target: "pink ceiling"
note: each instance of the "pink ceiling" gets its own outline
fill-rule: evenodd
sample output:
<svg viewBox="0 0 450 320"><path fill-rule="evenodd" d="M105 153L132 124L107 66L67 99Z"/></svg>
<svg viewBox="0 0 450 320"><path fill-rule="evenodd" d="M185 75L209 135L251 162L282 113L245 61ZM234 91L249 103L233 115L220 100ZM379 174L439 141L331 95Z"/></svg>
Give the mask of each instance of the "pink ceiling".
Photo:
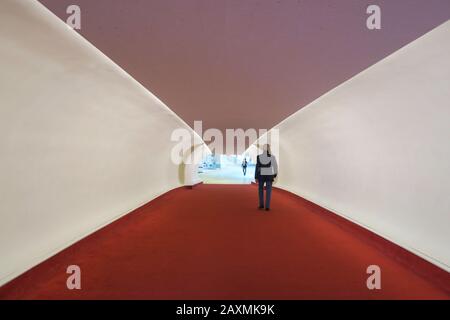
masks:
<svg viewBox="0 0 450 320"><path fill-rule="evenodd" d="M444 22L450 18L450 0L224 0L39 0L57 15L65 20L67 5L78 4L82 11L82 27L81 34L155 94L191 126L194 120L203 120L205 128L269 128L334 87ZM369 4L378 4L382 10L382 31L370 31L365 27L366 9Z"/></svg>

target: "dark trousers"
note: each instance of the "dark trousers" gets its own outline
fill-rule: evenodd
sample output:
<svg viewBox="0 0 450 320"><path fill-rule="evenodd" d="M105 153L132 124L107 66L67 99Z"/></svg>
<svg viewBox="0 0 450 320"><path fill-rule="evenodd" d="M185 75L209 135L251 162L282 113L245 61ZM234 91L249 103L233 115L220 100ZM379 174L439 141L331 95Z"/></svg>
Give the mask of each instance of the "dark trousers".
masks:
<svg viewBox="0 0 450 320"><path fill-rule="evenodd" d="M246 173L247 167L243 166L245 167L241 167L243 168L243 173L245 177Z"/></svg>
<svg viewBox="0 0 450 320"><path fill-rule="evenodd" d="M271 195L272 187L272 182L273 181L269 180L258 179L259 199L259 205L260 207L264 207L264 183L266 186L266 197L265 208L270 208Z"/></svg>

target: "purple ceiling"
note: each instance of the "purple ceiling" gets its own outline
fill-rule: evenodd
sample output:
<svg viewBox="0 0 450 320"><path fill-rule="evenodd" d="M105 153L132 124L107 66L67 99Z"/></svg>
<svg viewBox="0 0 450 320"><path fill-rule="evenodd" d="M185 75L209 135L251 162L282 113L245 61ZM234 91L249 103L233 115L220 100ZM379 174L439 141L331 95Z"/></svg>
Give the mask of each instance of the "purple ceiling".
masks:
<svg viewBox="0 0 450 320"><path fill-rule="evenodd" d="M39 0L58 16L66 20L66 7L71 4L80 5L82 12L82 29L80 33L163 101L192 127L193 120L203 120L205 128L269 128L334 87L444 22L450 18L450 0L444 0L213 0ZM366 28L366 9L369 4L378 4L382 11L382 30L371 31Z"/></svg>

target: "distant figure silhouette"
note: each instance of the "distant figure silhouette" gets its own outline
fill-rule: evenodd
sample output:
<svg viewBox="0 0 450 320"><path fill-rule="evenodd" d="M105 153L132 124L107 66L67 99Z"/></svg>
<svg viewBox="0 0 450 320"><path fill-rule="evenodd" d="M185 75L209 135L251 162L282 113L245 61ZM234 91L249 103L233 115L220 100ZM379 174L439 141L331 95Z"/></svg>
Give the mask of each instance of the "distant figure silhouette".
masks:
<svg viewBox="0 0 450 320"><path fill-rule="evenodd" d="M246 175L247 167L247 161L245 157L242 163L242 167L244 176Z"/></svg>
<svg viewBox="0 0 450 320"><path fill-rule="evenodd" d="M257 156L257 161L255 171L255 179L258 183L259 205L259 209L265 208L266 212L270 210L271 193L272 189L272 183L276 177L278 172L278 167L277 162L275 156L271 154L270 145L267 144L263 146L263 153ZM264 205L264 183L266 186L266 196L265 207Z"/></svg>

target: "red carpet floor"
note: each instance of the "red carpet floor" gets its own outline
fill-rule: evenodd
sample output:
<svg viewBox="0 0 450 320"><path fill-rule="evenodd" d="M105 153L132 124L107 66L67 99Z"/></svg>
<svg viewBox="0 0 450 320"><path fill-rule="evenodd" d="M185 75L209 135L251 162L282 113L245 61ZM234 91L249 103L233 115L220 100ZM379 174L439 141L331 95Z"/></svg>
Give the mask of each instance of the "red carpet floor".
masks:
<svg viewBox="0 0 450 320"><path fill-rule="evenodd" d="M273 190L273 210L268 213L256 209L257 188L247 185L200 185L191 190L182 188L170 192L77 243L0 288L0 299L175 299L348 299L450 299L448 291L420 276L410 268L368 241L345 228L336 220L326 217L332 214L302 199L279 190ZM69 291L66 287L66 267L72 264L80 265L82 272L82 290ZM366 267L372 264L380 265L382 274L382 290L371 291L366 288ZM449 281L448 273L443 272L443 281Z"/></svg>

